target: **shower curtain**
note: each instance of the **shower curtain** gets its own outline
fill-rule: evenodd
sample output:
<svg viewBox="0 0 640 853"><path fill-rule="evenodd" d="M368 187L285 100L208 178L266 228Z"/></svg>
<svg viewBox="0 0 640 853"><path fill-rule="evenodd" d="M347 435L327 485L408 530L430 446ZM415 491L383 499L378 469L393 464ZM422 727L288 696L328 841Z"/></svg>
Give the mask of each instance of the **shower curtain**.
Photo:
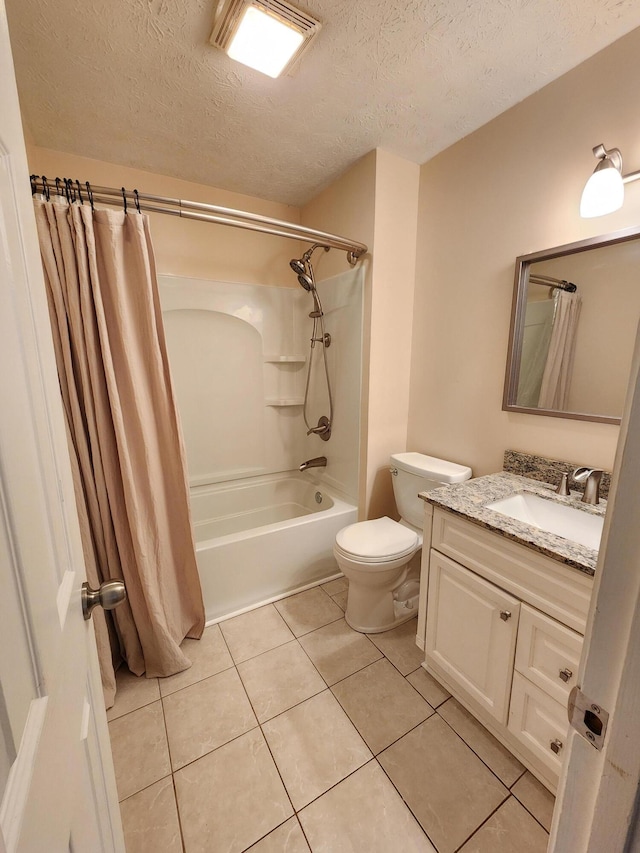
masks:
<svg viewBox="0 0 640 853"><path fill-rule="evenodd" d="M113 703L115 692L114 666L123 657L132 673L166 677L191 666L179 645L185 637L200 637L204 626L204 611L192 537L183 445L172 391L158 296L154 260L147 215L98 209L54 197L49 202L35 197L34 204L71 459L88 579L92 587L109 578L124 579L128 600L106 616L100 607L93 612L107 708Z"/></svg>
<svg viewBox="0 0 640 853"><path fill-rule="evenodd" d="M577 329L581 305L581 297L576 292L558 291L555 296L556 302L551 336L547 358L543 375L538 405L541 409L565 410L567 406L575 349Z"/></svg>

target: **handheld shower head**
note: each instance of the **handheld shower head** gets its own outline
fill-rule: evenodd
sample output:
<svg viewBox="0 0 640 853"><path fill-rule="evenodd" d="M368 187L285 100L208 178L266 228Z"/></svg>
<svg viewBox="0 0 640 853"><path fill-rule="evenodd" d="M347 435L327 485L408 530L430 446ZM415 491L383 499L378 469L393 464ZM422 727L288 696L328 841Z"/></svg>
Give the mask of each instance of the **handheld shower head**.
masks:
<svg viewBox="0 0 640 853"><path fill-rule="evenodd" d="M290 262L290 267L297 275L299 284L308 292L315 292L315 284L313 280L313 274L310 265L305 255L302 259L292 259Z"/></svg>
<svg viewBox="0 0 640 853"><path fill-rule="evenodd" d="M306 274L298 275L298 281L303 288L308 292L315 294L316 289L315 284L310 276Z"/></svg>

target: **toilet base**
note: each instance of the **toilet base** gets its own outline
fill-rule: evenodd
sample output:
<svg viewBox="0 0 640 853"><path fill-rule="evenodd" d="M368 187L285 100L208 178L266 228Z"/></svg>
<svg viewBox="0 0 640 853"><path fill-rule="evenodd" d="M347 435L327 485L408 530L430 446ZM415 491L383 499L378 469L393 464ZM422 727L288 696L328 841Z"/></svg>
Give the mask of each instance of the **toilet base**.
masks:
<svg viewBox="0 0 640 853"><path fill-rule="evenodd" d="M345 620L352 629L361 633L370 634L375 634L389 631L410 620L417 615L418 610L417 605L412 610L408 610L405 614L395 618L393 621L386 625L373 627L360 625L351 622L347 613L345 613Z"/></svg>
<svg viewBox="0 0 640 853"><path fill-rule="evenodd" d="M418 613L419 582L415 574L415 566L408 565L395 589L380 596L379 592L360 588L350 581L349 592L345 620L350 627L361 633L374 634L388 631L414 618Z"/></svg>

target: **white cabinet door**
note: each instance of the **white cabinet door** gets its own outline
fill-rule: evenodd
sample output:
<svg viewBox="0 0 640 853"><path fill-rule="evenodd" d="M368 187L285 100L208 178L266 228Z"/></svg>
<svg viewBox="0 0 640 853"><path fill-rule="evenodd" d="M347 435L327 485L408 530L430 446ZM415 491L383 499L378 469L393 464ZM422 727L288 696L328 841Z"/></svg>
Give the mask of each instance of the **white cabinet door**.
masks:
<svg viewBox="0 0 640 853"><path fill-rule="evenodd" d="M431 551L427 620L426 649L426 662L461 688L467 695L501 723L506 724L511 685L520 605L518 600L437 552Z"/></svg>

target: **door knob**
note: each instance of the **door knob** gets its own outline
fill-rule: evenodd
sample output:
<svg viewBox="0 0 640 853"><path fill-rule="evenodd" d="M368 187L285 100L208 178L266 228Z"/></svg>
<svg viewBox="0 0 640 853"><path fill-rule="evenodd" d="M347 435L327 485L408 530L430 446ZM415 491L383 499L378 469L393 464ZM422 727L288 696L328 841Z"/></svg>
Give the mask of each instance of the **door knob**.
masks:
<svg viewBox="0 0 640 853"><path fill-rule="evenodd" d="M500 617L504 622L508 621L511 617L511 612L507 610L504 610L500 612Z"/></svg>
<svg viewBox="0 0 640 853"><path fill-rule="evenodd" d="M558 738L550 742L550 748L556 755L561 751L563 747L563 743Z"/></svg>
<svg viewBox="0 0 640 853"><path fill-rule="evenodd" d="M82 584L81 593L81 598L83 614L85 620L90 619L94 608L100 606L107 610L112 610L124 601L127 597L124 582L117 580L110 580L102 583L98 589L92 589L87 582Z"/></svg>

